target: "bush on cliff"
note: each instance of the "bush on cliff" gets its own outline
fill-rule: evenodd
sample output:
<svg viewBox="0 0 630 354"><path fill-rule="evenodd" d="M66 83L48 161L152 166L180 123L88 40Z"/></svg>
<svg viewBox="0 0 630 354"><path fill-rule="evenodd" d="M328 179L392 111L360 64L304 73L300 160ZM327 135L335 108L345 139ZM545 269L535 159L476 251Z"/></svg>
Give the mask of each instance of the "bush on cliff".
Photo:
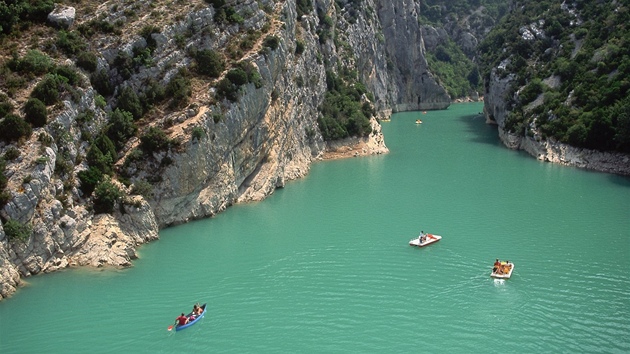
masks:
<svg viewBox="0 0 630 354"><path fill-rule="evenodd" d="M47 111L46 106L43 102L36 98L29 98L24 107L25 115L25 119L34 127L41 127L45 125L47 121Z"/></svg>
<svg viewBox="0 0 630 354"><path fill-rule="evenodd" d="M117 107L130 113L131 113L134 119L137 120L142 117L143 113L143 107L138 96L134 90L130 86L125 86L120 92L118 98Z"/></svg>
<svg viewBox="0 0 630 354"><path fill-rule="evenodd" d="M89 72L93 72L97 69L98 65L98 59L94 53L86 51L82 51L77 55L76 64L79 67L84 69Z"/></svg>
<svg viewBox="0 0 630 354"><path fill-rule="evenodd" d="M141 142L140 146L143 151L148 154L151 154L155 152L167 150L172 144L172 141L168 138L166 134L162 129L155 127L150 127L145 134L140 137Z"/></svg>
<svg viewBox="0 0 630 354"><path fill-rule="evenodd" d="M112 213L116 204L123 196L122 191L114 184L110 180L106 179L99 183L94 191L94 210L95 214L106 213Z"/></svg>
<svg viewBox="0 0 630 354"><path fill-rule="evenodd" d="M22 58L14 57L6 64L15 72L17 72L27 77L32 78L48 73L54 66L52 59L47 55L37 50L29 50Z"/></svg>
<svg viewBox="0 0 630 354"><path fill-rule="evenodd" d="M11 198L11 194L4 189L6 188L8 181L8 179L4 173L6 168L6 164L5 159L4 157L0 157L0 208L4 207L8 202Z"/></svg>
<svg viewBox="0 0 630 354"><path fill-rule="evenodd" d="M0 121L0 139L6 142L15 142L23 138L28 138L32 133L32 128L28 123L18 116L13 114L8 114L5 118Z"/></svg>
<svg viewBox="0 0 630 354"><path fill-rule="evenodd" d="M326 92L323 102L319 108L321 115L318 119L318 124L324 140L335 140L353 136L359 137L368 135L372 132L370 121L371 115L373 111L369 106L365 106L361 102L367 91L364 86L355 80L352 73L343 73L344 77L337 76L331 71L327 71L326 77L328 92ZM353 82L352 86L346 82Z"/></svg>
<svg viewBox="0 0 630 354"><path fill-rule="evenodd" d="M47 105L52 105L58 102L60 98L60 92L69 91L68 78L57 74L47 74L42 81L40 81L32 91L31 96L40 100Z"/></svg>
<svg viewBox="0 0 630 354"><path fill-rule="evenodd" d="M187 104L189 99L192 95L192 87L190 75L186 69L182 68L178 72L177 74L173 76L167 85L166 90L166 95L172 98L171 105L174 107L181 107Z"/></svg>
<svg viewBox="0 0 630 354"><path fill-rule="evenodd" d="M117 108L116 110L109 114L109 123L106 129L106 134L110 140L114 143L117 151L121 149L131 137L135 135L137 128L134 122L133 116L128 112Z"/></svg>
<svg viewBox="0 0 630 354"><path fill-rule="evenodd" d="M31 227L27 224L23 224L16 220L11 219L6 221L3 225L4 230L7 237L10 241L15 241L26 242L30 237L32 232Z"/></svg>
<svg viewBox="0 0 630 354"><path fill-rule="evenodd" d="M102 171L96 167L91 166L86 170L78 172L78 176L80 181L80 188L83 192L85 197L89 197L92 193L99 182L102 181L104 175Z"/></svg>
<svg viewBox="0 0 630 354"><path fill-rule="evenodd" d="M105 174L112 174L112 166L117 159L117 155L115 147L112 141L105 135L101 133L93 142L87 152L86 159L89 165L98 169Z"/></svg>
<svg viewBox="0 0 630 354"><path fill-rule="evenodd" d="M193 53L196 63L197 70L200 74L215 78L219 77L225 68L225 61L219 53L215 51L208 49L202 49L204 50L197 51Z"/></svg>

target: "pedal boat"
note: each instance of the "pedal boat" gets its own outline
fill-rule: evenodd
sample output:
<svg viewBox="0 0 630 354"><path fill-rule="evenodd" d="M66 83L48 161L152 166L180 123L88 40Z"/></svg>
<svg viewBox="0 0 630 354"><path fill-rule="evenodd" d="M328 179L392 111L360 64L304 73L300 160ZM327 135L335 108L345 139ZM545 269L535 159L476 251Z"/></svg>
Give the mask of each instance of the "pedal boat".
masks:
<svg viewBox="0 0 630 354"><path fill-rule="evenodd" d="M501 262L501 268L505 268L507 265L509 268L506 273L504 270L503 272L499 271L494 272L494 266L492 271L490 276L497 279L509 279L511 276L514 269L515 268L514 263L510 262Z"/></svg>
<svg viewBox="0 0 630 354"><path fill-rule="evenodd" d="M426 238L424 242L420 242L420 237L410 240L409 243L410 246L414 246L423 247L439 241L440 239L441 241L442 236L430 234L426 234Z"/></svg>

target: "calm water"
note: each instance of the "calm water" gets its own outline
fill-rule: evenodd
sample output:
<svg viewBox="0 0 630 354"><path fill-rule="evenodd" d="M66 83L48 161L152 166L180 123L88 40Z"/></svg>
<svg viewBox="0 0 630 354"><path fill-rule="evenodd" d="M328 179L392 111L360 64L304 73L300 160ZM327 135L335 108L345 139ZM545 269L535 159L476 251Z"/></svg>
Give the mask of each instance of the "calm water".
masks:
<svg viewBox="0 0 630 354"><path fill-rule="evenodd" d="M495 129L484 124L481 104L459 104L438 112L397 114L383 126L390 155L317 163L306 178L291 183L263 202L233 207L216 217L161 231L161 240L142 247L134 268L119 271L82 269L35 277L11 299L0 303L0 353L173 352L254 353L311 352L330 353L353 352L391 353L434 352L462 353L517 352L581 352L630 353L630 179L538 162L524 154L502 148ZM208 302L208 315L190 329L175 333L166 331L180 312L189 310L195 302ZM496 257L513 261L516 268L510 281L496 281L489 277L490 266ZM420 249L407 244L421 230L444 236L439 243ZM420 117L425 124L413 124Z"/></svg>

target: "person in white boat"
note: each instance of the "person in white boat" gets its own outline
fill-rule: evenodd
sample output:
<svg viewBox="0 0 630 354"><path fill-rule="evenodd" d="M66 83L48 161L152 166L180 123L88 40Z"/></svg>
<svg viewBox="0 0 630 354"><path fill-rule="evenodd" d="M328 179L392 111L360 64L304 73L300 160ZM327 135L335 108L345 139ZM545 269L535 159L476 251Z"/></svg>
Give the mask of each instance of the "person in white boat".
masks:
<svg viewBox="0 0 630 354"><path fill-rule="evenodd" d="M419 236L419 241L420 243L424 243L426 240L426 234L423 232L425 231L421 231L420 235Z"/></svg>
<svg viewBox="0 0 630 354"><path fill-rule="evenodd" d="M493 273L497 273L498 272L500 267L501 267L501 263L498 258L497 260L496 258L496 260L493 267Z"/></svg>

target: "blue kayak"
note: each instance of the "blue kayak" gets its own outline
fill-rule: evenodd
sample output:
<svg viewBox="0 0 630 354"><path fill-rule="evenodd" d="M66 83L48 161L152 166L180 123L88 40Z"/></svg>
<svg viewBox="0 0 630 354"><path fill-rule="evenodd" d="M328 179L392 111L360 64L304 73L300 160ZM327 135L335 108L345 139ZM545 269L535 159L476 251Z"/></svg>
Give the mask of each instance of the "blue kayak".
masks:
<svg viewBox="0 0 630 354"><path fill-rule="evenodd" d="M200 306L203 310L201 314L197 316L186 324L184 325L178 325L175 327L176 331L182 330L191 326L201 319L205 314L206 310L206 304L204 304ZM187 315L188 319L189 318L194 314L192 312Z"/></svg>

